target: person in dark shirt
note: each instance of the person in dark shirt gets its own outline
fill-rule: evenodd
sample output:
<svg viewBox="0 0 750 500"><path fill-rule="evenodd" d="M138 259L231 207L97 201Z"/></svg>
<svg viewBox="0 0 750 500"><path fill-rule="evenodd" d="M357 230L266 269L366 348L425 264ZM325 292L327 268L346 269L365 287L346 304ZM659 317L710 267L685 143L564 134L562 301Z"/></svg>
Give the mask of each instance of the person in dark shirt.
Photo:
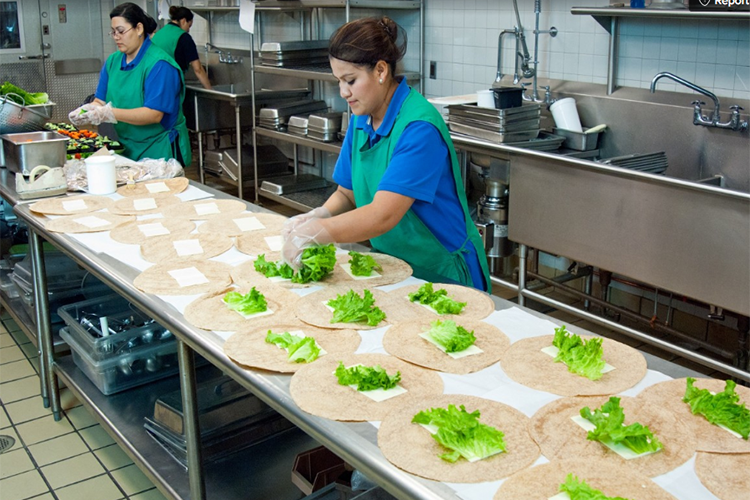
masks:
<svg viewBox="0 0 750 500"><path fill-rule="evenodd" d="M189 8L178 6L171 6L169 10L170 22L156 32L152 37L152 43L159 47L173 57L184 73L190 66L205 89L212 88L207 74L200 62L195 42L188 33L193 23L193 13Z"/></svg>

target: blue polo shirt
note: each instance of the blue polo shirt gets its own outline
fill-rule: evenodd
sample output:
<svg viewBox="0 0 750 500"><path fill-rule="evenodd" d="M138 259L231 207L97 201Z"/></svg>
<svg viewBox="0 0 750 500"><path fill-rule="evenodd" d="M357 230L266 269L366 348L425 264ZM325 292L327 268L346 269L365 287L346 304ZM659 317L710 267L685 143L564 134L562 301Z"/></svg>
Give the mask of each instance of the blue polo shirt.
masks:
<svg viewBox="0 0 750 500"><path fill-rule="evenodd" d="M378 186L378 190L393 192L415 199L411 209L448 251L452 252L464 245L467 235L463 211L459 201L453 176L449 151L438 129L428 122L417 121L409 124L397 142L389 165ZM389 106L383 121L377 131L373 129L370 116L353 116L334 170L333 180L344 188L352 190L352 129L357 128L367 133L371 147L391 132L397 116L411 89L402 78ZM483 275L476 251L470 241L463 247L469 252L466 259L475 288L485 289Z"/></svg>
<svg viewBox="0 0 750 500"><path fill-rule="evenodd" d="M144 107L163 112L164 116L160 122L165 129L170 131L170 141L174 141L178 133L174 126L178 118L181 104L180 99L181 88L182 84L178 70L165 61L158 61L149 73L144 83ZM147 37L134 60L126 64L126 57L122 58L121 71L129 71L136 67L141 61L146 51L151 44L151 40ZM109 77L106 64L102 67L95 97L105 102Z"/></svg>

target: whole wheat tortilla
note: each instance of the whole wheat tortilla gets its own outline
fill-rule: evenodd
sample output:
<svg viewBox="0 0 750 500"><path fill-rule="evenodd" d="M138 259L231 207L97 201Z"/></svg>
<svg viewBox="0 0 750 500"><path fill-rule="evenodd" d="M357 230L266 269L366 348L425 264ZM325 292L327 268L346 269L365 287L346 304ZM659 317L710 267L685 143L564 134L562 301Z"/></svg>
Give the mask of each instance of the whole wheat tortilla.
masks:
<svg viewBox="0 0 750 500"><path fill-rule="evenodd" d="M65 216L45 221L45 227L48 231L72 234L75 233L86 233L108 231L113 229L120 225L134 220L133 216L124 216L114 215L107 212L97 212L95 213L89 213ZM76 221L86 218L94 217L108 222L108 224L95 227L91 227Z"/></svg>
<svg viewBox="0 0 750 500"><path fill-rule="evenodd" d="M141 245L141 253L144 259L150 262L158 263L165 262L179 262L205 260L222 254L232 248L233 244L232 240L227 236L216 234L197 234L179 235L167 235L150 238ZM175 248L175 242L183 240L198 240L203 251L202 253L180 256Z"/></svg>
<svg viewBox="0 0 750 500"><path fill-rule="evenodd" d="M592 412L608 401L608 395L595 397L575 397L558 399L544 406L532 417L529 429L532 437L540 447L544 456L551 460L585 457L595 463L610 463L618 467L630 469L651 477L657 476L668 472L683 464L693 456L695 448L695 439L689 427L685 425L671 412L657 405L642 402L630 397L622 397L620 403L625 415L625 426L637 422L649 428L664 447L658 452L627 460L597 441L588 440L586 431L570 418L580 415L580 410L587 406Z"/></svg>
<svg viewBox="0 0 750 500"><path fill-rule="evenodd" d="M381 276L375 277L369 277L365 279L355 279L343 269L342 264L347 264L351 258L347 253L337 253L337 263L331 276L327 277L322 283L330 285L338 285L361 289L387 285L401 282L412 275L412 269L410 265L404 261L398 258L387 254L374 252L364 253L374 258L383 269L379 271L375 271Z"/></svg>
<svg viewBox="0 0 750 500"><path fill-rule="evenodd" d="M122 196L129 197L156 196L175 195L184 191L189 186L189 181L185 176L165 179L158 179L124 185L117 189L117 193ZM163 184L169 189L167 191L150 192L147 186L154 184Z"/></svg>
<svg viewBox="0 0 750 500"><path fill-rule="evenodd" d="M539 456L540 450L528 434L527 427L529 419L521 412L505 404L473 396L457 394L428 397L400 406L383 420L378 430L378 444L385 457L396 466L413 474L439 481L473 483L501 479L530 466ZM447 408L450 403L457 406L464 405L467 412L479 410L481 423L494 427L503 432L506 451L475 462L470 462L462 458L453 464L442 459L440 455L447 452L423 426L412 422L413 417L421 411L436 407Z"/></svg>
<svg viewBox="0 0 750 500"><path fill-rule="evenodd" d="M490 295L473 288L464 286L438 283L434 283L432 288L436 291L445 289L448 293L448 297L458 302L464 302L467 304L458 316L465 318L480 320L485 318L491 314L495 309L495 305ZM438 314L418 303L412 302L408 299L409 294L418 291L421 285L410 285L392 290L389 294L395 298L393 299L406 305L408 313L407 317L399 318L399 320L412 319L416 317L427 317L433 319L439 318L441 315Z"/></svg>
<svg viewBox="0 0 750 500"><path fill-rule="evenodd" d="M238 236L235 241L235 245L240 252L253 256L257 256L263 254L267 256L266 260L269 260L268 255L275 253L278 254L278 250L275 251L270 248L265 238L270 237L275 237L280 236L280 230L272 229L265 229L261 230L255 231Z"/></svg>
<svg viewBox="0 0 750 500"><path fill-rule="evenodd" d="M245 211L247 205L240 200L207 198L207 199L196 200L169 206L162 210L162 213L165 218L187 218L193 220L205 220L220 214L223 215L235 215ZM219 213L205 213L200 212L200 206L205 207L214 203Z"/></svg>
<svg viewBox="0 0 750 500"><path fill-rule="evenodd" d="M604 338L602 344L604 360L616 369L602 375L599 380L593 381L583 376L568 371L567 366L561 362L555 362L553 358L540 350L552 345L553 335L523 339L513 343L503 356L501 366L508 376L519 383L532 388L564 396L587 396L615 394L636 385L647 373L647 364L643 355L634 348L613 340ZM587 341L591 336L580 336Z"/></svg>
<svg viewBox="0 0 750 500"><path fill-rule="evenodd" d="M234 291L244 294L249 292L251 288L226 289L203 296L188 304L184 313L185 319L194 326L207 330L230 331L245 331L251 328L270 327L288 322L298 298L294 293L272 284L268 284L255 287L266 299L267 305L272 314L246 318L237 312L230 309L224 304L223 299L227 292Z"/></svg>
<svg viewBox="0 0 750 500"><path fill-rule="evenodd" d="M335 420L346 421L381 421L388 413L426 396L442 394L443 388L443 381L437 373L404 362L394 357L382 354L349 354L337 356L327 356L314 363L300 368L291 378L290 392L293 399L301 409L311 414ZM341 361L347 368L359 364L367 366L380 365L390 375L401 372L401 385L407 392L381 402L377 402L347 386L340 385L334 373Z"/></svg>
<svg viewBox="0 0 750 500"><path fill-rule="evenodd" d="M233 334L222 346L227 356L240 365L282 373L293 373L307 364L289 361L287 351L265 341L269 328L275 333L291 332L300 330L308 337L312 337L325 353L312 363L331 357L338 357L354 353L361 343L360 334L353 330L338 330L322 329L303 324L275 324L271 327L258 328Z"/></svg>
<svg viewBox="0 0 750 500"><path fill-rule="evenodd" d="M374 305L382 310L387 317L377 325L371 326L365 323L330 323L334 313L326 307L325 302L349 292L350 288L346 287L330 287L311 293L303 297L298 301L295 313L298 318L305 323L324 328L366 330L384 327L391 323L390 317L395 314L396 305L387 293L376 289L370 290L375 300ZM359 296L363 298L363 290L354 290Z"/></svg>
<svg viewBox="0 0 750 500"><path fill-rule="evenodd" d="M467 319L456 316L441 316L440 321L451 320L469 331L473 331L476 338L474 345L482 350L482 353L455 359L442 351L419 335L429 330L434 319L423 318L397 323L388 328L383 339L383 346L388 353L411 363L444 372L458 374L465 374L478 371L497 362L510 345L510 340L503 332L496 327L482 321Z"/></svg>
<svg viewBox="0 0 750 500"><path fill-rule="evenodd" d="M203 293L215 293L228 287L231 283L230 271L231 265L208 260L206 261L180 262L173 262L157 264L147 269L135 278L133 282L134 286L143 292L162 295L187 295ZM181 287L176 279L171 276L168 272L188 268L195 268L208 279L207 283L198 284Z"/></svg>
<svg viewBox="0 0 750 500"><path fill-rule="evenodd" d="M573 474L593 488L600 491L609 497L619 497L631 500L677 500L674 496L664 490L645 475L609 463L583 459L557 460L520 471L503 482L498 492L494 495L493 500L546 500L558 494L560 484L564 483L568 474Z"/></svg>
<svg viewBox="0 0 750 500"><path fill-rule="evenodd" d="M271 283L286 288L290 288L290 281L286 280L282 281L268 279L262 274L256 271L254 267L255 259L251 259L233 268L231 274L234 283L240 287L247 288L263 283ZM265 254L265 259L269 262L276 262L281 260L281 254L278 252L270 252Z"/></svg>
<svg viewBox="0 0 750 500"><path fill-rule="evenodd" d="M185 236L191 233L195 228L195 223L187 219L170 219L158 218L160 219L137 220L120 225L113 229L110 234L111 238L120 243L141 245L148 240L161 236L167 235L147 236L140 228L141 226L159 223L169 231L170 235L175 236Z"/></svg>
<svg viewBox="0 0 750 500"><path fill-rule="evenodd" d="M661 406L670 410L682 421L691 428L693 435L697 437L696 451L720 453L750 453L750 440L744 440L709 422L704 416L692 414L689 405L682 401L687 385L685 377L655 384L645 389L636 396L637 400ZM715 393L723 391L725 387L725 380L697 378L694 386L700 389L707 389ZM740 403L750 407L750 388L738 384L734 389L740 398Z"/></svg>
<svg viewBox="0 0 750 500"><path fill-rule="evenodd" d="M241 212L243 213L226 215L222 214L213 216L205 220L198 228L198 233L216 233L233 237L239 236L257 231L269 230L279 234L283 225L287 218L280 215L257 212ZM255 219L262 224L265 228L247 231L243 231L235 220L238 219Z"/></svg>
<svg viewBox="0 0 750 500"><path fill-rule="evenodd" d="M168 207L182 204L182 202L178 197L171 195L145 195L143 196L122 198L116 201L113 205L108 208L110 212L120 215L143 215L162 212ZM139 200L153 200L155 207L150 209L138 210L135 205Z"/></svg>
<svg viewBox="0 0 750 500"><path fill-rule="evenodd" d="M29 208L32 212L48 215L70 215L94 212L108 207L113 203L112 199L104 196L86 195L72 196L54 198L50 198L38 201L30 205ZM67 210L63 205L83 199L86 208L79 210Z"/></svg>
<svg viewBox="0 0 750 500"><path fill-rule="evenodd" d="M750 494L750 454L725 454L698 452L695 463L695 472L702 484L715 495L722 500L746 500Z"/></svg>

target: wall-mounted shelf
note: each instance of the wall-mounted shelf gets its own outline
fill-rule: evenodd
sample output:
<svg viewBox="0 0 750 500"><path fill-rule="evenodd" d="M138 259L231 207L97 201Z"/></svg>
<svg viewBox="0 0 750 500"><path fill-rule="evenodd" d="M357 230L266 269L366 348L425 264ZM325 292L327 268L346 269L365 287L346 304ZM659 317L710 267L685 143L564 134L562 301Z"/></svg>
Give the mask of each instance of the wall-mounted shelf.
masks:
<svg viewBox="0 0 750 500"><path fill-rule="evenodd" d="M419 8L420 2L409 0L305 0L288 1L271 0L256 3L255 10L270 11L294 11L318 8L346 8L348 3L348 7L367 8L390 9L412 9ZM239 6L228 7L226 6L188 6L193 12L204 12L213 11L217 12L226 11L239 11Z"/></svg>
<svg viewBox="0 0 750 500"><path fill-rule="evenodd" d="M316 150L328 152L336 154L340 153L341 149L341 142L330 142L330 143L319 141L296 135L260 127L256 127L256 131L257 135L267 137L302 146L309 147Z"/></svg>
<svg viewBox="0 0 750 500"><path fill-rule="evenodd" d="M621 8L599 7L571 7L571 15L590 15L605 29L611 33L612 19L625 18L672 19L717 20L727 21L734 20L742 20L746 21L750 20L750 12L696 12L685 9L674 10L662 9L633 9L626 7Z"/></svg>
<svg viewBox="0 0 750 500"><path fill-rule="evenodd" d="M326 64L318 66L288 67L276 67L272 66L256 65L254 69L256 73L272 74L281 76L318 81L325 81L337 83L337 80L331 72L330 65ZM405 76L408 81L419 81L421 77L418 72L405 72L398 75Z"/></svg>

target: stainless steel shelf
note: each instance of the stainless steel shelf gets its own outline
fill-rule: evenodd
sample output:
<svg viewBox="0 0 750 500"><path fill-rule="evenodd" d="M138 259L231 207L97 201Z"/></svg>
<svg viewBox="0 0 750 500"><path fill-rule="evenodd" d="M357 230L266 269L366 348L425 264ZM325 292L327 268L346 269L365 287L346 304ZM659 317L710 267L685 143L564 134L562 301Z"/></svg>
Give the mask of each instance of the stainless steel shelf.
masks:
<svg viewBox="0 0 750 500"><path fill-rule="evenodd" d="M144 417L152 415L154 403L159 396L179 389L179 377L175 376L109 396L103 395L98 389L75 364L71 355L55 360L54 369L65 384L167 498L188 500L190 495L187 471L148 434L143 427ZM320 445L297 428L280 435L234 454L223 460L204 464L207 497L225 500L253 498L263 500L297 500L301 493L288 479L294 458L299 453ZM208 366L197 370L198 379L206 379L221 372L216 367Z"/></svg>
<svg viewBox="0 0 750 500"><path fill-rule="evenodd" d="M347 4L347 0L305 0L287 1L272 0L257 3L255 8L259 11L292 11L305 10L317 8L346 8ZM356 8L370 8L407 10L418 9L420 5L420 1L404 0L348 0L349 7ZM215 12L238 11L240 7L206 6L188 6L193 12Z"/></svg>
<svg viewBox="0 0 750 500"><path fill-rule="evenodd" d="M257 127L255 131L257 135L272 138L286 142L308 147L318 150L324 151L337 154L341 152L341 142L337 142L327 143L288 133Z"/></svg>
<svg viewBox="0 0 750 500"><path fill-rule="evenodd" d="M279 195L259 188L259 194L263 197L302 212L306 212L323 205L323 204L337 187L333 184L326 188L297 192L284 195Z"/></svg>
<svg viewBox="0 0 750 500"><path fill-rule="evenodd" d="M24 333L37 348L39 347L35 324L32 320L23 306L21 298L11 298L4 292L0 290L0 304L10 315ZM53 343L55 352L58 353L64 352L69 350L68 346L62 339L56 331L53 335Z"/></svg>
<svg viewBox="0 0 750 500"><path fill-rule="evenodd" d="M258 64L254 67L254 71L258 73L271 74L281 76L311 80L322 81L326 81L335 83L338 81L331 72L328 65L315 66L291 68L287 68L270 66L266 66ZM398 75L407 77L407 81L418 81L421 77L418 72L405 72Z"/></svg>
<svg viewBox="0 0 750 500"><path fill-rule="evenodd" d="M632 9L628 7L619 8L601 7L571 7L571 15L591 15L605 30L610 31L612 18L637 18L660 19L684 19L705 20L707 19L725 21L736 20L742 20L746 21L750 20L750 12L695 12L687 10L645 9Z"/></svg>

